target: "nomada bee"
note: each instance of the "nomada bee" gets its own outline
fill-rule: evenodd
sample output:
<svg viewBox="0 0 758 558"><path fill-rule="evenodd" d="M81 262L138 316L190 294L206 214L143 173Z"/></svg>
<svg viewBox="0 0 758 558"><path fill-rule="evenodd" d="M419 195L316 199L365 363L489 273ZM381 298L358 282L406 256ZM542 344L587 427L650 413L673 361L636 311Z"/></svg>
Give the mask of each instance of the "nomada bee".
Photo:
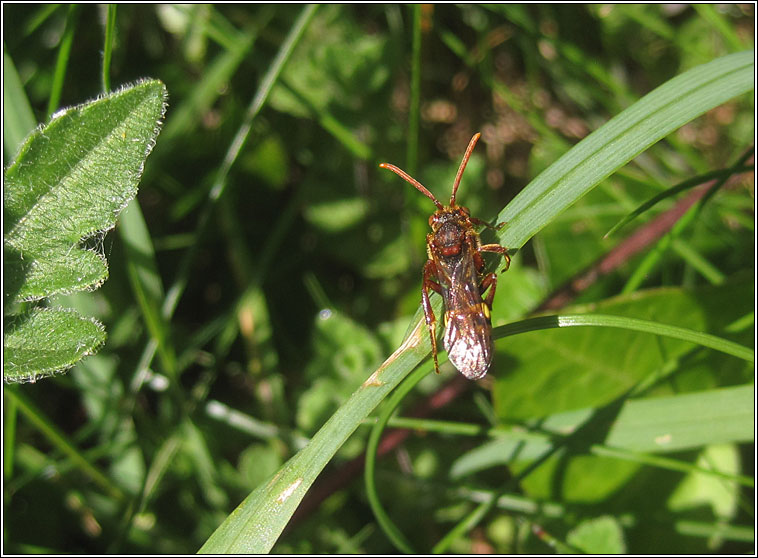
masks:
<svg viewBox="0 0 758 558"><path fill-rule="evenodd" d="M465 167L480 136L478 132L471 139L459 167L453 186L449 205L445 206L424 186L404 171L392 164L383 163L379 166L393 171L433 201L438 209L429 218L429 224L432 230L427 236L427 249L428 259L423 268L422 301L427 326L429 330L435 369L439 373L437 354L436 319L430 303L429 291L433 290L442 296L445 305L443 345L450 361L467 379L476 380L485 376L491 365L493 353L491 330L491 310L497 283L497 275L493 273L483 274L485 263L481 252L492 252L502 255L506 262L504 272L509 268L510 259L506 248L498 244L482 244L474 225L490 225L471 216L468 208L456 204L456 195Z"/></svg>

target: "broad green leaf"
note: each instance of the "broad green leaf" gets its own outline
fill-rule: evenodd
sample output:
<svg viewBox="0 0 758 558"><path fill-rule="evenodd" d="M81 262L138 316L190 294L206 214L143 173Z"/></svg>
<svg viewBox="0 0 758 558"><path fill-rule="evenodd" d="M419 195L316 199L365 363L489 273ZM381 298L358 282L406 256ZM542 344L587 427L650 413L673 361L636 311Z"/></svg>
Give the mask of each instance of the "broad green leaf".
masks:
<svg viewBox="0 0 758 558"><path fill-rule="evenodd" d="M104 342L106 336L103 326L95 320L83 317L74 311L60 308L36 308L27 313L13 317L5 324L4 343L4 378L6 382L31 381L69 367L86 355L91 354Z"/></svg>
<svg viewBox="0 0 758 558"><path fill-rule="evenodd" d="M4 188L4 249L6 313L15 312L20 302L38 300L54 295L95 289L107 278L108 268L102 249L102 236L114 226L118 215L135 195L145 160L154 145L166 106L166 87L158 80L145 80L93 101L57 112L47 124L37 128L24 142L15 161L6 170ZM15 339L6 332L5 344L14 343L15 356L11 364L5 359L5 380L28 380L68 367L90 352L105 339L85 332L82 324L91 320L63 311L54 327L31 317L53 315L34 311L16 320Z"/></svg>
<svg viewBox="0 0 758 558"><path fill-rule="evenodd" d="M296 414L296 423L302 431L309 434L315 432L322 423L331 416L341 402L348 398L351 394L381 361L382 351L379 342L369 331L346 316L336 311L330 311L319 314L314 325L313 348L313 357L304 372L304 377L310 386L301 396Z"/></svg>
<svg viewBox="0 0 758 558"><path fill-rule="evenodd" d="M606 404L652 374L674 365L676 359L692 351L694 346L691 342L632 331L606 327L581 327L528 333L495 342L498 351L491 373L497 378L493 396L496 413L505 420L537 418L565 410ZM593 306L568 308L564 312L574 314L594 313L649 320L658 324L675 326L719 335L729 323L744 314L744 301L750 298L754 283L753 276L732 279L721 286L692 289L676 288L660 288L616 297ZM747 368L743 362L728 356L712 355L715 365L701 375L717 386L713 370L721 370L721 380L725 382L727 370L734 370L734 375Z"/></svg>
<svg viewBox="0 0 758 558"><path fill-rule="evenodd" d="M49 123L35 130L22 147L17 158L6 171L4 193L4 222L6 274L16 292L6 290L6 301L38 300L54 294L78 291L95 287L107 278L107 267L103 256L82 243L113 227L118 214L135 195L145 160L153 146L165 108L166 90L161 82L151 79L91 102L55 113Z"/></svg>
<svg viewBox="0 0 758 558"><path fill-rule="evenodd" d="M668 452L699 447L715 443L747 442L753 440L753 410L752 385L747 385L671 396L630 401L621 411L618 417L618 423L611 428L606 443L613 447L620 447L641 452Z"/></svg>
<svg viewBox="0 0 758 558"><path fill-rule="evenodd" d="M656 453L680 451L716 444L753 441L752 385L747 385L666 397L655 397L626 401L616 414L604 437L587 442L635 452ZM591 421L597 409L582 409L551 415L535 424L539 431L527 434L514 432L500 436L462 455L451 468L451 474L455 479L481 470L519 460L533 460L554 448L556 441L553 436L565 436Z"/></svg>
<svg viewBox="0 0 758 558"><path fill-rule="evenodd" d="M703 506L709 506L714 517L725 520L734 516L739 507L739 486L732 482L726 482L721 478L699 471L692 471L677 487L669 499L669 508L678 511L697 509ZM738 448L733 444L720 444L706 447L698 457L697 464L703 470L715 469L721 471L727 471L734 474L740 473L740 458Z"/></svg>
<svg viewBox="0 0 758 558"><path fill-rule="evenodd" d="M623 554L626 550L622 527L616 518L608 516L604 516L582 522L568 533L566 541L571 546L588 554Z"/></svg>
<svg viewBox="0 0 758 558"><path fill-rule="evenodd" d="M382 360L382 349L376 337L370 332L341 313L333 311L319 313L314 326L312 357L303 374L310 387L301 396L295 418L296 424L305 434L312 434L351 394Z"/></svg>
<svg viewBox="0 0 758 558"><path fill-rule="evenodd" d="M363 220L367 214L369 209L367 201L364 198L354 197L352 198L344 198L332 201L327 201L320 203L310 204L305 211L305 218L309 220L313 225L322 229L328 232L338 232L352 227Z"/></svg>

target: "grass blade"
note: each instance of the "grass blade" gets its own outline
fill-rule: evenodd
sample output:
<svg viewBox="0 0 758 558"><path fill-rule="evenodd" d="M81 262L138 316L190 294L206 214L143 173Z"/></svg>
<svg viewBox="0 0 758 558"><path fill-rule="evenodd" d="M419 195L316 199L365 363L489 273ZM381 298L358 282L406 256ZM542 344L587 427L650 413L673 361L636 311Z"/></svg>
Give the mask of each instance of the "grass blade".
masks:
<svg viewBox="0 0 758 558"><path fill-rule="evenodd" d="M717 59L692 69L668 81L619 114L578 144L531 182L499 215L498 221L509 223L499 235L504 245L512 249L521 247L526 241L543 228L556 216L598 184L647 148L699 115L753 88L754 58L753 51L744 51Z"/></svg>
<svg viewBox="0 0 758 558"><path fill-rule="evenodd" d="M49 99L47 111L48 117L53 115L59 105L64 80L73 40L74 32L78 18L79 6L75 5L70 5L68 11L66 21L65 29L62 37L60 43L54 76Z"/></svg>
<svg viewBox="0 0 758 558"><path fill-rule="evenodd" d="M307 491L334 454L361 423L395 386L414 368L420 363L428 352L421 340L428 340L426 328L419 323L417 327L398 350L350 397L318 432L307 446L292 458L266 483L250 494L210 537L198 552L203 553L265 553L271 549Z"/></svg>
<svg viewBox="0 0 758 558"><path fill-rule="evenodd" d="M10 159L14 158L23 141L34 128L37 123L15 66L6 48L4 46L3 79L3 137L5 154Z"/></svg>

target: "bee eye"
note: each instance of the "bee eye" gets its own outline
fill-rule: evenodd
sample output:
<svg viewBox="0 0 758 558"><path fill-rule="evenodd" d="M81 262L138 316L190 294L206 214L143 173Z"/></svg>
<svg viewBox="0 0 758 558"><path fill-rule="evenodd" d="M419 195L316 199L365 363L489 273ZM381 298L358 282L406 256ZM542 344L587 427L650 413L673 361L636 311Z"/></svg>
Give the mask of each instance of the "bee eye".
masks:
<svg viewBox="0 0 758 558"><path fill-rule="evenodd" d="M433 227L434 222L436 221L434 213L432 216L431 214L428 220L428 223L430 227Z"/></svg>

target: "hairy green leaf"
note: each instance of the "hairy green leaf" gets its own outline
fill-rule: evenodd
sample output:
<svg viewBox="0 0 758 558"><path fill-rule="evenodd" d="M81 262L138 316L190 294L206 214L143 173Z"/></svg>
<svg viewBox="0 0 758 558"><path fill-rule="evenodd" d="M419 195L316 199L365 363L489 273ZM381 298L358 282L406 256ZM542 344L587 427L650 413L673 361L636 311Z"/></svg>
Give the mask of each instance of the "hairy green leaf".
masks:
<svg viewBox="0 0 758 558"><path fill-rule="evenodd" d="M6 313L14 313L22 302L40 300L53 295L95 289L107 278L108 268L102 249L102 235L114 226L117 216L135 195L145 160L154 145L166 106L166 88L159 80L145 80L87 103L59 111L49 122L33 131L23 144L16 159L6 170L4 189L4 248ZM7 351L12 351L13 360L6 358L4 372L6 381L29 380L70 366L86 354L91 354L104 339L103 327L96 323L97 332L86 330L92 327L91 321L68 311L34 310L12 321L3 341Z"/></svg>
<svg viewBox="0 0 758 558"><path fill-rule="evenodd" d="M104 327L96 320L83 317L73 310L58 308L36 308L28 312L10 319L5 325L4 344L4 377L6 382L23 381L33 381L38 377L45 376L72 365L83 357L94 352L96 348L104 342L106 337Z"/></svg>
<svg viewBox="0 0 758 558"><path fill-rule="evenodd" d="M15 161L6 171L4 194L4 222L6 272L14 291L6 291L6 301L36 300L59 293L69 293L95 287L107 278L107 266L103 256L82 242L113 227L118 214L135 195L145 159L153 147L165 106L166 88L158 81L145 81L92 102L60 111L54 115L49 123L36 129L27 139Z"/></svg>

